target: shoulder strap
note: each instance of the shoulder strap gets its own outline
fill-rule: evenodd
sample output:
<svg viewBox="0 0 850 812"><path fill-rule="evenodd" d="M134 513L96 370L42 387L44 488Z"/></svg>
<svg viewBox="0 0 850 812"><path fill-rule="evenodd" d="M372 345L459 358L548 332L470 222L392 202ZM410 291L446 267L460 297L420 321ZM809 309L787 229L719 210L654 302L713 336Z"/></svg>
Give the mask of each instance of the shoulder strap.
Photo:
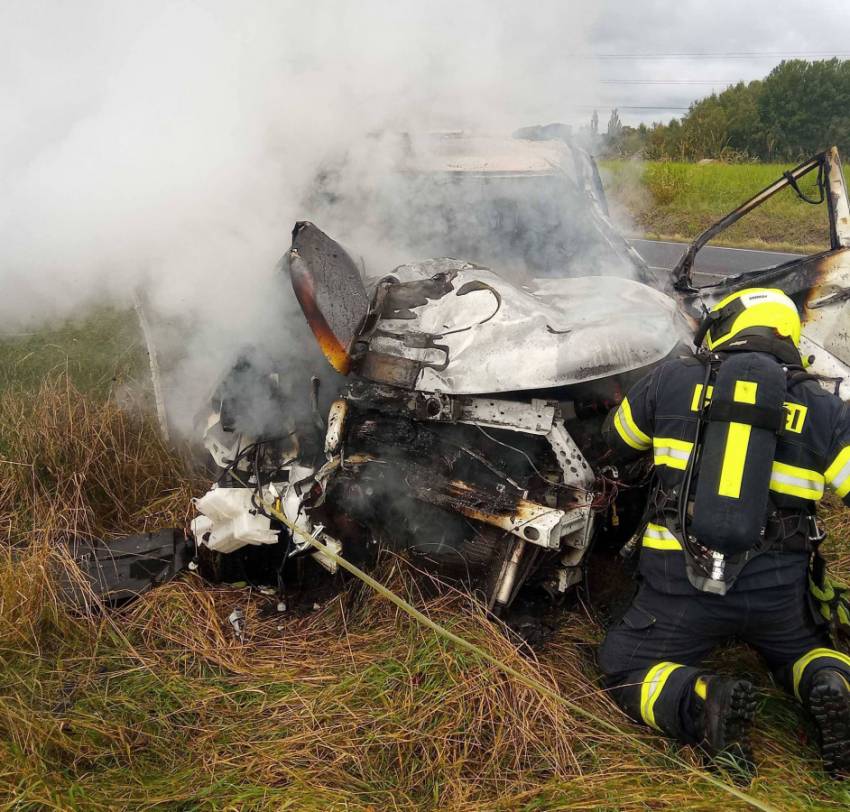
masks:
<svg viewBox="0 0 850 812"><path fill-rule="evenodd" d="M786 412L784 408L771 408L743 403L724 400L713 400L708 406L705 420L719 422L736 422L771 431L778 432L782 430L785 424Z"/></svg>

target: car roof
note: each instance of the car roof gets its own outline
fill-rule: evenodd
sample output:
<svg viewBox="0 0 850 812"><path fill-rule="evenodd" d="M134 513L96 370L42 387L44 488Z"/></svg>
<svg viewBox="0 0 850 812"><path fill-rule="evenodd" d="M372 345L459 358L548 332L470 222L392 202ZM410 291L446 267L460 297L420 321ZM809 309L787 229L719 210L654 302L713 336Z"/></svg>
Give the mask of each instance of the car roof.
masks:
<svg viewBox="0 0 850 812"><path fill-rule="evenodd" d="M571 177L574 173L571 149L562 141L535 141L506 137L467 134L463 132L442 133L430 133L410 139L410 150L403 163L403 171L419 174L431 174L446 173L485 176L543 176L566 174Z"/></svg>

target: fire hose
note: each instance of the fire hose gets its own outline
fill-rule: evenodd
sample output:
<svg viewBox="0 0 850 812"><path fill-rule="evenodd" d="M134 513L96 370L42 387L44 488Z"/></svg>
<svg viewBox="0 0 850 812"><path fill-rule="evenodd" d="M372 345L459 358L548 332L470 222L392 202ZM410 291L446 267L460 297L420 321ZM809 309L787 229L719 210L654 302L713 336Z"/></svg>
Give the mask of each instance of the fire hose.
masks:
<svg viewBox="0 0 850 812"><path fill-rule="evenodd" d="M630 738L639 749L661 756L670 763L700 778L754 808L768 812L779 812L776 808L766 803L673 755L659 751L632 734L626 734L613 723L606 720L568 699L539 680L527 676L479 646L450 631L433 620L401 597L298 526L273 505L263 500L264 508L278 521L303 538L319 552L356 577L419 623L444 639L470 652L530 688L557 702L576 714L600 726L609 732Z"/></svg>

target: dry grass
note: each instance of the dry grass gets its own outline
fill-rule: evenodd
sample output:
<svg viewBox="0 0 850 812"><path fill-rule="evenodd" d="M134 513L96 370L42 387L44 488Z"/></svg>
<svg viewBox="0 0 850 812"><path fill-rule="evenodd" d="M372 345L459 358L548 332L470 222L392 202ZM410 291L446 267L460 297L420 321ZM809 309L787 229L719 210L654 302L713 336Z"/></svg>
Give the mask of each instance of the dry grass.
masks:
<svg viewBox="0 0 850 812"><path fill-rule="evenodd" d="M95 538L138 532L183 523L191 494L199 488L201 480L174 475L185 468L179 455L162 444L155 420L144 413L131 414L119 408L114 400L99 402L83 396L62 372L50 374L31 398L12 390L0 392L0 512L10 541L49 539L55 541L76 537Z"/></svg>
<svg viewBox="0 0 850 812"><path fill-rule="evenodd" d="M205 586L192 576L159 589L120 614L80 616L63 607L52 584L57 538L77 532L96 535L181 521L195 483L174 454L163 448L150 421L122 413L112 403L93 403L60 380L51 380L34 401L0 400L0 437L4 443L0 508L10 541L0 552L0 809L410 809L459 810L744 809L702 778L667 761L668 744L627 722L596 686L592 651L602 632L580 611L566 616L556 639L536 659L520 650L464 596L449 592L425 602L416 591L406 564L392 559L382 577L435 619L530 677L537 678L623 730L617 736L423 629L358 584L308 617L278 616L266 597L247 590ZM760 678L765 698L756 752L763 767L749 791L781 808L847 808L850 793L821 775L795 707ZM245 642L236 639L226 617L236 605L247 614ZM753 659L735 664L740 670L759 670Z"/></svg>

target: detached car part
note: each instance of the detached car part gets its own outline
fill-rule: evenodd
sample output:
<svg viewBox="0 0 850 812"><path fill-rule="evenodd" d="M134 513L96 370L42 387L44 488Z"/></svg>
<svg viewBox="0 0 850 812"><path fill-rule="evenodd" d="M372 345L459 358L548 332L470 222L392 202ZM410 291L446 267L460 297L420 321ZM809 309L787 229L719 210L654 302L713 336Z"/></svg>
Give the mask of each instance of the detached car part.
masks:
<svg viewBox="0 0 850 812"><path fill-rule="evenodd" d="M82 581L78 580L73 572L66 572L62 582L63 591L74 604L85 604L89 589L107 605L118 606L143 594L153 588L172 579L190 563L195 553L194 545L180 529L167 529L109 541L75 541L70 552L77 564Z"/></svg>

